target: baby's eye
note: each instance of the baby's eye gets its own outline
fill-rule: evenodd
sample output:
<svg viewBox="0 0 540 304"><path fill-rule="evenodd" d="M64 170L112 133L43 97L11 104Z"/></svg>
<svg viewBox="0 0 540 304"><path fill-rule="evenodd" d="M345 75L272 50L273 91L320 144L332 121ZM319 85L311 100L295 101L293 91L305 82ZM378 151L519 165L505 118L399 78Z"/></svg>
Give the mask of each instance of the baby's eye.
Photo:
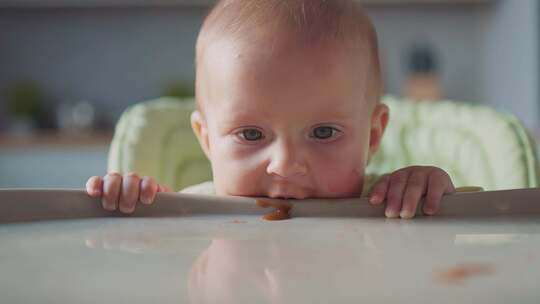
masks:
<svg viewBox="0 0 540 304"><path fill-rule="evenodd" d="M256 129L243 129L239 134L241 138L247 141L257 141L263 139L263 135L262 132Z"/></svg>
<svg viewBox="0 0 540 304"><path fill-rule="evenodd" d="M311 137L313 137L320 140L324 140L332 138L336 136L337 134L341 132L341 131L333 127L329 126L321 126L313 129Z"/></svg>

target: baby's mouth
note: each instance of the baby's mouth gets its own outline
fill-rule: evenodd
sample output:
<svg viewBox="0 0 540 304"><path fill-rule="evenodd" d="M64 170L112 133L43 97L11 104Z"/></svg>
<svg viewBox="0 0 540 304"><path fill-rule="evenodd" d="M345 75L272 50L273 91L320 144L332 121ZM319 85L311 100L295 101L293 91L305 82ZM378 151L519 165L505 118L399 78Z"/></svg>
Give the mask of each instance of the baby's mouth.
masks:
<svg viewBox="0 0 540 304"><path fill-rule="evenodd" d="M268 189L267 196L270 198L287 200L298 199L303 199L307 198L309 193L305 187L285 181L276 181L272 183Z"/></svg>
<svg viewBox="0 0 540 304"><path fill-rule="evenodd" d="M288 196L284 195L286 196L278 196L272 197L270 198L285 200L295 200L300 198L296 198L292 196Z"/></svg>
<svg viewBox="0 0 540 304"><path fill-rule="evenodd" d="M273 192L271 190L268 194L268 198L279 199L288 200L305 199L307 196L305 192L306 191L279 191Z"/></svg>

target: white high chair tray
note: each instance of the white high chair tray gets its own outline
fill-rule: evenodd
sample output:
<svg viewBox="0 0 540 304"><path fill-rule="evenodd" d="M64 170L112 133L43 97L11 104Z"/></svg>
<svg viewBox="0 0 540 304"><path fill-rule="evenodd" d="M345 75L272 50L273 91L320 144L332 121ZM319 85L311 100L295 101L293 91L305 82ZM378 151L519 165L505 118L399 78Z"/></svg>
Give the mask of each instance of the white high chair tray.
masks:
<svg viewBox="0 0 540 304"><path fill-rule="evenodd" d="M444 198L440 215L433 217L420 216L412 220L384 219L382 207L371 207L363 198L337 201L305 201L294 203L291 220L269 222L260 218L268 211L257 206L252 198L223 198L161 193L153 206L141 206L132 217L103 211L98 200L89 198L81 191L0 190L0 303L322 303L540 303L540 189L521 190L450 195Z"/></svg>

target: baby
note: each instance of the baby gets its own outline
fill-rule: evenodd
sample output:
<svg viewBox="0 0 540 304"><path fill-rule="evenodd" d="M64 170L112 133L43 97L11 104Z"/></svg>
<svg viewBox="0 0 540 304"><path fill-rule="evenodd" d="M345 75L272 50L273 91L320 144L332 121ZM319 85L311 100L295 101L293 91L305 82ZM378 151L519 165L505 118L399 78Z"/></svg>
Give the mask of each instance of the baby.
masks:
<svg viewBox="0 0 540 304"><path fill-rule="evenodd" d="M385 213L387 217L413 218L420 199L425 196L424 213L431 215L437 213L442 195L455 191L448 174L437 167L407 167L377 178L365 175L366 166L379 147L389 116L388 107L381 102L382 86L376 33L370 20L353 0L222 0L216 4L203 23L196 46L196 91L197 109L191 116L192 128L212 166L213 182L208 189L218 195L251 196L289 199L353 197L368 193L370 203L377 205L386 202ZM90 177L85 188L91 197L101 197L104 209L132 213L137 203L151 204L157 192L170 190L158 185L152 177L140 177L132 173L123 176L117 173L110 173L103 177ZM201 185L183 191L201 192Z"/></svg>

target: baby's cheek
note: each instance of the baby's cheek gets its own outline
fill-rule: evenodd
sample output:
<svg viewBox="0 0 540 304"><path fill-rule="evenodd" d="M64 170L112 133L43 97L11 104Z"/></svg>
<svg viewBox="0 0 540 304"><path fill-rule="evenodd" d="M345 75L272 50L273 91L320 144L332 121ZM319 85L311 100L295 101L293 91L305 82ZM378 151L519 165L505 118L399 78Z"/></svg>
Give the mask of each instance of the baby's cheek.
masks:
<svg viewBox="0 0 540 304"><path fill-rule="evenodd" d="M256 159L248 158L235 158L231 157L221 159L218 165L215 166L214 174L214 182L217 188L219 183L220 193L218 194L230 195L249 196L259 194L259 186L262 174L264 176L264 171L259 163Z"/></svg>
<svg viewBox="0 0 540 304"><path fill-rule="evenodd" d="M248 195L253 192L256 184L257 177L253 175L251 171L241 167L236 167L228 166L227 169L222 172L221 171L220 182L223 186L226 195Z"/></svg>
<svg viewBox="0 0 540 304"><path fill-rule="evenodd" d="M363 182L363 176L358 169L350 169L342 172L336 171L329 171L325 178L326 189L328 192L328 196L342 197L360 195L362 190Z"/></svg>

